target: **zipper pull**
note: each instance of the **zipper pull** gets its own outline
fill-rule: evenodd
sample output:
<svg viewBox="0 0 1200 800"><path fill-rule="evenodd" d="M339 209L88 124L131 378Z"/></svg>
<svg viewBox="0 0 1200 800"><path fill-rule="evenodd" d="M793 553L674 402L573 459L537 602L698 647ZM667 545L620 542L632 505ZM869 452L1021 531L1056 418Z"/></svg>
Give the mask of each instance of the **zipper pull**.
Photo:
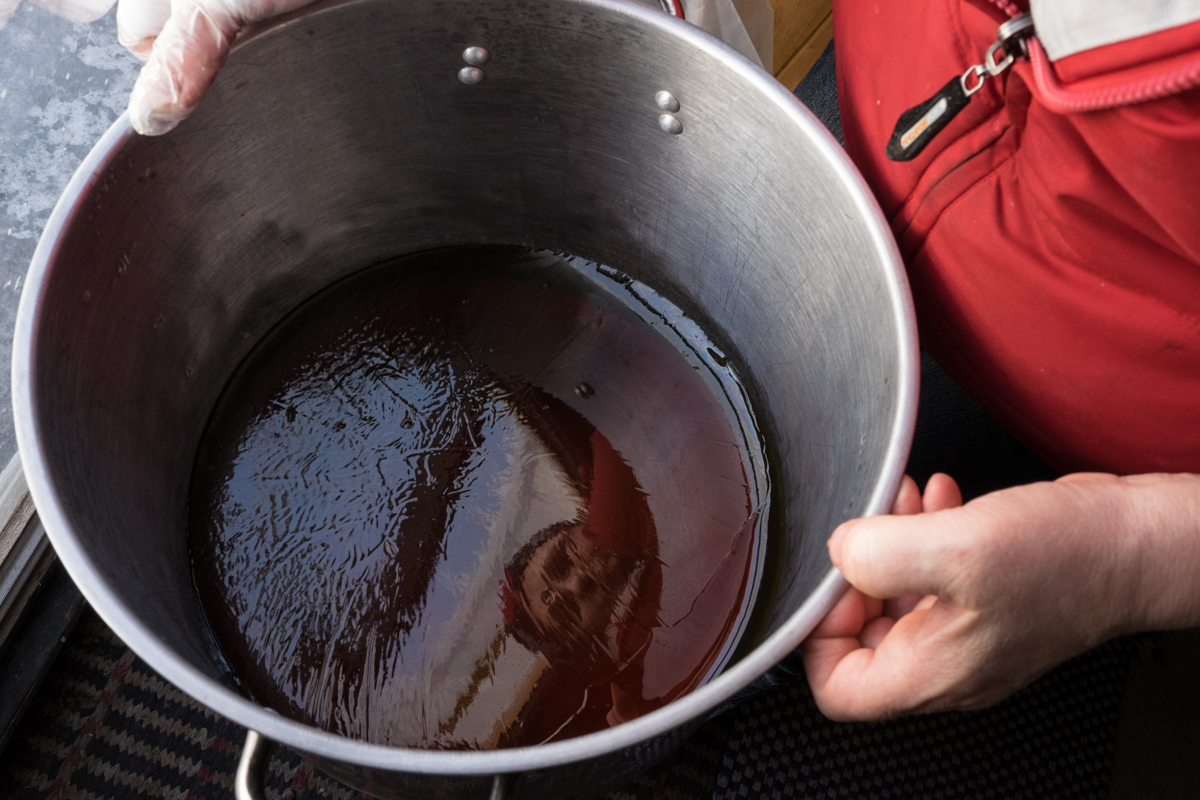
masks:
<svg viewBox="0 0 1200 800"><path fill-rule="evenodd" d="M953 78L932 97L902 113L887 144L886 155L892 161L907 161L915 158L936 135L968 104L970 97L982 88L987 78L998 76L1011 66L1017 58L1027 58L1026 39L1035 34L1031 14L1025 13L1007 21L999 27L996 41L988 48L983 64L973 65L960 76ZM996 61L997 54L1003 52L1003 59Z"/></svg>

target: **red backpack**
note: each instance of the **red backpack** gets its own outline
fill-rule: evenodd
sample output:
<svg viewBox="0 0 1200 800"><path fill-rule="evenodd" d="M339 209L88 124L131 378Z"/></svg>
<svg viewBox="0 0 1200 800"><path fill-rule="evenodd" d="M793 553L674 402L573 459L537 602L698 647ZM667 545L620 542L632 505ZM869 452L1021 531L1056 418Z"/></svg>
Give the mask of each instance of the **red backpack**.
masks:
<svg viewBox="0 0 1200 800"><path fill-rule="evenodd" d="M1051 61L1036 38L1027 40L1028 56L984 83L911 161L892 161L886 153L899 117L984 60L1001 24L1025 11L1007 0L929 0L925 2L834 0L834 20L840 109L847 151L874 190L899 242L914 292L922 344L995 418L1038 454L1059 469L1119 472L1200 471L1200 79L1200 21L1099 46ZM910 115L909 140L929 127ZM982 78L978 71L965 76L970 87Z"/></svg>

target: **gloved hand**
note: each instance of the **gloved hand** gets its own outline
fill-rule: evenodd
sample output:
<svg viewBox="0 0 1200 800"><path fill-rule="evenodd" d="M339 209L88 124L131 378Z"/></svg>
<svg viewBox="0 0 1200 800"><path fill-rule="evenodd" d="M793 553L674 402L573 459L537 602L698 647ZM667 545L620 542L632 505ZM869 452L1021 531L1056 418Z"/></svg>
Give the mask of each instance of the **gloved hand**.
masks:
<svg viewBox="0 0 1200 800"><path fill-rule="evenodd" d="M309 4L313 0L175 0L120 0L117 15L119 41L145 63L132 91L129 108L130 119L135 130L146 135L160 135L171 130L194 110L225 62L231 45L238 32L249 24L283 14Z"/></svg>

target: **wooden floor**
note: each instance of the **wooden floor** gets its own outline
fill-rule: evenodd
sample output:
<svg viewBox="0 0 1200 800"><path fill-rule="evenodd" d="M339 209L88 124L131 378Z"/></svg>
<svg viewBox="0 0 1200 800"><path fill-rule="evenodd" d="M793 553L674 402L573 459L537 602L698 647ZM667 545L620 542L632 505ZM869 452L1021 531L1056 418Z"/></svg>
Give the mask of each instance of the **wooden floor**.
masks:
<svg viewBox="0 0 1200 800"><path fill-rule="evenodd" d="M808 72L832 39L831 0L770 0L774 13L774 62L772 70L778 80L790 89L794 89Z"/></svg>

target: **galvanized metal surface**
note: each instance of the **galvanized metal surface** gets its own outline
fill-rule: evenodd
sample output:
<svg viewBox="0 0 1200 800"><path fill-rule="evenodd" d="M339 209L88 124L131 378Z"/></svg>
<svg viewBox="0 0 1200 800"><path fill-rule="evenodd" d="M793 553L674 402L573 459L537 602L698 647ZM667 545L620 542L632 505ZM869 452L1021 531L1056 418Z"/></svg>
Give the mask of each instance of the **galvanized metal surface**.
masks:
<svg viewBox="0 0 1200 800"><path fill-rule="evenodd" d="M200 111L168 137L141 139L122 116L87 157L52 216L34 259L18 318L12 370L17 433L33 498L62 561L105 621L150 665L201 702L270 738L318 756L334 777L380 796L484 797L498 774L523 771L529 796L609 787L670 751L715 707L794 649L845 588L824 552L826 538L843 518L886 511L901 477L916 410L917 352L911 305L894 241L874 201L834 140L785 88L715 39L664 14L609 0L480 0L474 3L362 1L322 5L263 30L239 45ZM597 734L539 747L489 752L436 752L384 747L338 737L270 713L226 687L208 645L190 574L184 529L187 486L196 444L217 395L240 358L286 313L334 279L400 254L438 246L483 242L526 244L566 251L613 266L655 287L703 323L750 377L760 417L773 443L786 531L767 637L753 652L702 689L648 716ZM469 45L490 50L486 81L466 87L456 78ZM679 99L681 135L663 135L655 95L663 90Z"/></svg>

